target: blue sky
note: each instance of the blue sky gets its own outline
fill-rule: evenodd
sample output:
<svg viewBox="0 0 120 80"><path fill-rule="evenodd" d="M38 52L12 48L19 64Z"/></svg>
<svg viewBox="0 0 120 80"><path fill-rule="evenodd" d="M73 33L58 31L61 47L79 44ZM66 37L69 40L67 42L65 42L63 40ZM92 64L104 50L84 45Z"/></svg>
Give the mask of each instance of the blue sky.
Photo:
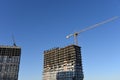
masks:
<svg viewBox="0 0 120 80"><path fill-rule="evenodd" d="M43 62L43 51L54 47L63 47L73 43L73 36L69 39L64 38L69 34L87 27L112 17L115 16L120 16L120 0L0 0L0 44L3 45L11 45L13 44L12 39L12 34L14 34L16 42L16 44L22 48L21 64L20 65L19 80L42 80ZM113 21L100 26L100 27L87 31L79 35L78 40L79 40L79 44L82 48L82 52L83 66L85 78L84 80L120 80L120 25L120 19L118 19Z"/></svg>

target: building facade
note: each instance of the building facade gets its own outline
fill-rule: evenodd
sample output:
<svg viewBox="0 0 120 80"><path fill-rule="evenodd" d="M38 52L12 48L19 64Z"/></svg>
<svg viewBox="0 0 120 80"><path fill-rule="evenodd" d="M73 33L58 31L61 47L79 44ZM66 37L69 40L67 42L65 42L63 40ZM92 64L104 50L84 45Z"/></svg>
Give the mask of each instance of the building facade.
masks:
<svg viewBox="0 0 120 80"><path fill-rule="evenodd" d="M0 46L0 80L18 80L19 67L20 63L21 49L20 47L14 46Z"/></svg>
<svg viewBox="0 0 120 80"><path fill-rule="evenodd" d="M44 65L43 76L43 80L83 80L84 77L83 72L82 65L81 52L81 48L78 46L74 45L70 45L68 46L67 46L63 48L56 48L49 50L44 51Z"/></svg>

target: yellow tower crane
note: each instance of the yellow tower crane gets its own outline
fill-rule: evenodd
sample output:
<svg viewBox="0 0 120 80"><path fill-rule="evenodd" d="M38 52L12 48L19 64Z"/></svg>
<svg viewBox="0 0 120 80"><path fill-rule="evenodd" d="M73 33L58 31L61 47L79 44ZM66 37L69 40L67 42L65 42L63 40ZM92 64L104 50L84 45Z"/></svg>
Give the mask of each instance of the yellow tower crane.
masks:
<svg viewBox="0 0 120 80"><path fill-rule="evenodd" d="M72 35L74 38L74 44L77 45L78 45L78 41L77 36L81 33L86 31L97 27L101 25L112 21L120 17L116 16L111 18L96 24L88 27L79 31L80 32L76 32L72 34L70 34L67 36L66 37L66 38L70 38Z"/></svg>

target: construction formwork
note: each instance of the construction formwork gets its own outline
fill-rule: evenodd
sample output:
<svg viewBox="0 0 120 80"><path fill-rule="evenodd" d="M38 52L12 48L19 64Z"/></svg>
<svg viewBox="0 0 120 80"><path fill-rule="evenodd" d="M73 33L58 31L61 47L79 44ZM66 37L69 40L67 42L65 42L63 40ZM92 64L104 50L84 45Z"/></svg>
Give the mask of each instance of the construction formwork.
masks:
<svg viewBox="0 0 120 80"><path fill-rule="evenodd" d="M20 61L21 52L21 48L16 46L0 46L0 80L18 80L19 67Z"/></svg>
<svg viewBox="0 0 120 80"><path fill-rule="evenodd" d="M43 80L83 80L83 74L81 56L81 50L79 49L82 49L78 46L74 45L70 45L68 46L67 46L63 48L56 48L49 50L44 51L44 67L43 76Z"/></svg>

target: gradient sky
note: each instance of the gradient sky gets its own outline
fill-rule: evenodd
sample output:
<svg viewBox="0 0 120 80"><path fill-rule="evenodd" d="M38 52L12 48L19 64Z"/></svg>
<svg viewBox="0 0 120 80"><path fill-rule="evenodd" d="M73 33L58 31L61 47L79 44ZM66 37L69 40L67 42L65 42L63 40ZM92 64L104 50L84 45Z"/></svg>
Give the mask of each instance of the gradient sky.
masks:
<svg viewBox="0 0 120 80"><path fill-rule="evenodd" d="M22 48L21 64L20 65L19 80L42 80L43 62L43 51L54 47L63 47L73 43L73 37L69 38L71 39L66 39L65 36L71 33L73 33L87 27L112 17L115 16L120 16L120 0L0 0L0 44L3 45L11 45L13 44L12 39L12 34L14 34L16 42L16 44ZM82 56L84 73L85 79L83 80L120 80L120 19L118 19L100 26L94 29L85 32L79 35L78 40L79 40L79 44L82 48Z"/></svg>

